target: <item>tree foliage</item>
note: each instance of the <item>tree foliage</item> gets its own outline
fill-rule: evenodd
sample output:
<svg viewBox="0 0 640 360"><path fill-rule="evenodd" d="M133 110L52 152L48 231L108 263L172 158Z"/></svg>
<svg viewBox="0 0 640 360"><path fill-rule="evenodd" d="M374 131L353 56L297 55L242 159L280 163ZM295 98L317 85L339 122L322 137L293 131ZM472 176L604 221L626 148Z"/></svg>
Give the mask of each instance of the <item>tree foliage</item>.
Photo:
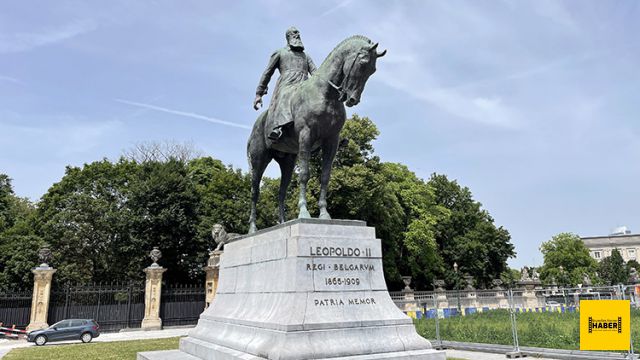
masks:
<svg viewBox="0 0 640 360"><path fill-rule="evenodd" d="M601 260L598 265L598 273L602 281L607 285L614 285L627 283L629 275L627 268L620 252L616 247L611 251L611 255Z"/></svg>
<svg viewBox="0 0 640 360"><path fill-rule="evenodd" d="M583 283L584 275L588 275L595 282L599 281L596 276L597 262L590 256L588 248L584 244L578 235L570 233L560 233L541 245L540 250L544 257L544 262L541 268L541 280L546 283L550 283L553 277L560 285L574 285Z"/></svg>
<svg viewBox="0 0 640 360"><path fill-rule="evenodd" d="M445 265L444 275L452 284L457 276L453 272L453 264L458 263L460 273L472 275L479 286L488 287L493 279L498 279L508 268L506 263L507 259L515 256L514 246L510 242L511 237L508 231L502 227L496 227L493 219L486 210L482 209L482 204L473 199L471 191L466 187L461 186L454 180L449 180L446 175L433 174L428 183L433 188L436 204L447 209L450 215L438 221L435 227L437 244Z"/></svg>
<svg viewBox="0 0 640 360"><path fill-rule="evenodd" d="M0 289L23 287L32 282L31 268L37 263L37 251L42 245L42 239L34 233L33 229L36 225L35 206L28 200L15 196L10 179L6 174L0 174Z"/></svg>
<svg viewBox="0 0 640 360"><path fill-rule="evenodd" d="M625 266L626 268L627 273L629 273L631 272L631 268L633 268L637 271L640 271L640 262L639 264L637 260L632 259L628 261Z"/></svg>

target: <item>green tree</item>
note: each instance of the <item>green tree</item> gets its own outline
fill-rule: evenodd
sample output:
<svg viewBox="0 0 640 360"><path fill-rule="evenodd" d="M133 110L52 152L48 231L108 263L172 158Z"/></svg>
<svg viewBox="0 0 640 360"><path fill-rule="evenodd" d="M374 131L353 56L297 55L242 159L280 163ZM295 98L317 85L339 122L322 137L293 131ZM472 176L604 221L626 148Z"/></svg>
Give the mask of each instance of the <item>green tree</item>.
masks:
<svg viewBox="0 0 640 360"><path fill-rule="evenodd" d="M51 245L54 252L54 263L58 269L57 282L120 281L144 278L143 269L149 265L148 252L157 245L164 254L160 262L168 268L165 279L170 282L196 282L212 245L210 232L214 223L223 223L230 232L245 232L249 185L246 176L214 159L207 157L192 160L188 163L171 158L166 161L146 161L141 163L123 158L115 163L104 160L78 167L69 167L61 181L50 188L41 201L38 211L41 222L40 233Z"/></svg>
<svg viewBox="0 0 640 360"><path fill-rule="evenodd" d="M78 282L141 279L143 275L139 266L147 249L143 247L132 238L133 212L129 205L130 193L129 187L136 182L139 169L136 163L124 160L114 163L103 160L84 165L82 168L74 167L67 167L65 175L60 182L54 184L42 198L38 207L38 216L41 223L39 230L40 234L50 245L54 255L52 262L58 270L55 280L59 282Z"/></svg>
<svg viewBox="0 0 640 360"><path fill-rule="evenodd" d="M5 174L0 174L0 231L3 231L10 226L11 219L9 215L10 211L13 194L13 190L11 184L11 179Z"/></svg>
<svg viewBox="0 0 640 360"><path fill-rule="evenodd" d="M15 196L9 177L4 174L0 174L0 289L17 288L26 287L32 283L32 275L30 270L37 264L37 251L42 245L42 239L34 234L33 230L36 225L34 205L26 199Z"/></svg>
<svg viewBox="0 0 640 360"><path fill-rule="evenodd" d="M516 282L519 280L521 275L519 270L511 268L507 268L506 270L501 273L500 278L503 282L503 286L507 288L511 288L515 286Z"/></svg>
<svg viewBox="0 0 640 360"><path fill-rule="evenodd" d="M578 235L570 233L560 233L548 241L542 243L540 250L544 257L544 263L541 269L541 280L546 283L550 283L551 278L555 278L561 285L575 285L583 282L583 278L585 274L589 275L591 279L597 282L596 274L597 266L597 262L590 256L588 248L584 244Z"/></svg>
<svg viewBox="0 0 640 360"><path fill-rule="evenodd" d="M130 187L130 198L128 204L131 214L132 223L131 244L135 244L139 254L144 256L154 246L158 246L162 250L164 263L170 264L169 271L165 274L167 282L174 282L197 281L198 276L202 273L201 269L206 255L207 243L200 238L196 237L196 231L198 218L197 213L199 198L194 184L188 176L188 170L186 164L171 158L168 162L146 162L141 164L138 178ZM146 262L139 262L137 268L142 269Z"/></svg>
<svg viewBox="0 0 640 360"><path fill-rule="evenodd" d="M238 169L226 166L220 161L209 157L203 157L191 160L188 164L188 177L194 185L199 199L197 206L198 223L196 233L197 243L208 244L209 248L214 247L211 236L211 231L214 224L219 223L223 225L228 232L247 233L247 222L249 210L250 190L250 178Z"/></svg>
<svg viewBox="0 0 640 360"><path fill-rule="evenodd" d="M633 268L637 271L640 271L640 263L638 263L638 261L632 259L627 262L625 266L626 266L627 275L628 274L630 274L631 270L631 268Z"/></svg>
<svg viewBox="0 0 640 360"><path fill-rule="evenodd" d="M618 249L614 248L611 253L611 255L601 260L598 266L598 272L600 277L606 285L614 285L627 283L629 274L622 257Z"/></svg>
<svg viewBox="0 0 640 360"><path fill-rule="evenodd" d="M496 227L493 219L486 210L482 210L482 204L473 199L471 191L466 187L462 187L455 180L451 181L445 175L433 174L428 183L433 190L436 204L448 210L450 215L438 221L435 227L435 238L445 266L443 275L451 283L456 276L453 272L453 264L458 263L460 274L468 274L472 276L480 287L489 287L493 279L500 278L502 273L508 269L507 259L516 256L509 232L502 227Z"/></svg>

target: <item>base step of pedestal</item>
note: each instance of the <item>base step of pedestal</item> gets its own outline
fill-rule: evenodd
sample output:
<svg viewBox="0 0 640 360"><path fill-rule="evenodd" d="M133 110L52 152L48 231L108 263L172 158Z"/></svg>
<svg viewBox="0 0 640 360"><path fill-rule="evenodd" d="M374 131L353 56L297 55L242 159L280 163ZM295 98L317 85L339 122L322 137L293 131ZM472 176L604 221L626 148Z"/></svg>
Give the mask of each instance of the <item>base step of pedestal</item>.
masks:
<svg viewBox="0 0 640 360"><path fill-rule="evenodd" d="M157 351L138 353L137 360L265 360L266 358L259 357L246 353L209 343L202 342L194 339L189 339L189 343L181 342L181 347L189 351L197 351L197 357L179 350L161 351ZM342 357L324 358L317 358L317 360L446 360L445 351L438 351L431 349L426 350L416 350L397 352L372 354Z"/></svg>
<svg viewBox="0 0 640 360"><path fill-rule="evenodd" d="M169 350L167 351L159 351L141 352L137 353L137 360L200 360L193 356L183 352L179 350Z"/></svg>

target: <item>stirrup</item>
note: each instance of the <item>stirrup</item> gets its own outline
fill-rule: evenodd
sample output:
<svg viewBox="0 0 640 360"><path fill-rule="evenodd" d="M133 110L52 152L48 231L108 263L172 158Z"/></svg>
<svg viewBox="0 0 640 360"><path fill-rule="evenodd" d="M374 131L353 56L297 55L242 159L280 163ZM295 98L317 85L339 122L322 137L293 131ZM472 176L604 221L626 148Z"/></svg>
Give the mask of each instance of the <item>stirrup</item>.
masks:
<svg viewBox="0 0 640 360"><path fill-rule="evenodd" d="M275 128L268 136L269 139L273 141L276 141L280 139L282 135L282 130L279 128Z"/></svg>

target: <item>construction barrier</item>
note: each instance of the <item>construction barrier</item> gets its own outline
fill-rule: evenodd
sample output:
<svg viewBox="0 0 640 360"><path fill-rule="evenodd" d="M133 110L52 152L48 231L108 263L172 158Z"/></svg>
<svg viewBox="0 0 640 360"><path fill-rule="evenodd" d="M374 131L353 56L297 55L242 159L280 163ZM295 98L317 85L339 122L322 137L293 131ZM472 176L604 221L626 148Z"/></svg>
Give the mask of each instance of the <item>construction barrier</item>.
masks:
<svg viewBox="0 0 640 360"><path fill-rule="evenodd" d="M20 329L17 329L15 325L12 325L12 327L6 327L2 325L4 324L0 322L0 336L10 339L18 339L25 338L28 332L28 331Z"/></svg>
<svg viewBox="0 0 640 360"><path fill-rule="evenodd" d="M421 310L415 311L403 311L406 315L414 319L419 319L424 318L431 319L436 317L436 313L440 318L447 318L459 316L460 314L464 316L476 313L480 313L499 309L486 307L479 308L471 307L465 308L459 313L457 308L434 309L426 309L426 312ZM561 305L559 306L553 306L529 308L515 308L515 313L535 312L539 313L546 312L573 313L578 311L577 307Z"/></svg>

